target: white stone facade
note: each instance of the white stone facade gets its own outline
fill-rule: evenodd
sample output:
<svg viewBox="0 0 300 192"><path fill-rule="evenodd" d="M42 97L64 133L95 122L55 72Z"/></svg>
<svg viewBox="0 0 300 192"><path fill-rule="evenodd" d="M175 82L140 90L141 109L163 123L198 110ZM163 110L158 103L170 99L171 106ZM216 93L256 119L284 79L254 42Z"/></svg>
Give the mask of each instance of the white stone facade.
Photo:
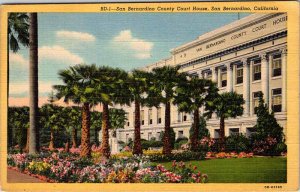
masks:
<svg viewBox="0 0 300 192"><path fill-rule="evenodd" d="M265 101L269 103L270 109L273 107L278 123L282 125L286 132L286 76L287 54L287 14L275 13L277 14L254 14L205 34L200 36L195 40L176 48L172 49L170 58L165 59L153 64L144 67L143 70L151 71L153 68L168 65L174 66L179 64L182 71L198 75L203 78L207 78L215 81L218 85L220 92L229 91L234 91L243 95L245 101L244 110L244 115L233 119L227 119L225 122L225 135L228 136L237 132L246 134L248 136L254 131L252 127L256 124L256 116L254 113L254 107L258 103L256 92L262 91L265 97ZM153 137L158 139L160 134L164 128L164 107L162 104L159 108L151 107L153 108L141 107L141 138L149 140ZM176 137L189 137L189 131L192 122L192 118L191 114L178 113L176 106L171 106L171 127L175 129ZM134 137L134 104L129 107L122 107L128 114L128 121L124 129L119 129L117 133L117 139L125 142ZM219 120L214 116L206 123L212 138L218 138ZM199 112L203 112L202 108Z"/></svg>

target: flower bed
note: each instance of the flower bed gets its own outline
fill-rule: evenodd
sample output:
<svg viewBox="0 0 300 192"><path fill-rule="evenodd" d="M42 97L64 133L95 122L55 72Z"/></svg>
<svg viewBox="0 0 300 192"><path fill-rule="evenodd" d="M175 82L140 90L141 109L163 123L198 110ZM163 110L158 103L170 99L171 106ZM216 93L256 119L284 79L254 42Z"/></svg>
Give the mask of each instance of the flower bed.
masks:
<svg viewBox="0 0 300 192"><path fill-rule="evenodd" d="M234 152L227 153L223 152L216 153L212 152L207 152L206 155L206 159L211 159L218 158L216 159L232 158L249 158L253 157L253 153L248 153L242 152L238 153Z"/></svg>
<svg viewBox="0 0 300 192"><path fill-rule="evenodd" d="M72 183L77 182L100 183L189 183L187 182L203 183L207 181L207 175L195 172L195 170L187 166L182 162L179 163L173 162L174 165L171 170L166 170L163 165L150 166L149 158L145 156L138 156L126 157L112 158L108 160L97 158L98 163L94 163L94 157L90 159L84 158L79 158L78 154L56 152L52 153L48 152L46 153L42 153L38 155L18 154L9 154L7 161L9 167L16 167L19 171L42 178L49 182L63 182Z"/></svg>

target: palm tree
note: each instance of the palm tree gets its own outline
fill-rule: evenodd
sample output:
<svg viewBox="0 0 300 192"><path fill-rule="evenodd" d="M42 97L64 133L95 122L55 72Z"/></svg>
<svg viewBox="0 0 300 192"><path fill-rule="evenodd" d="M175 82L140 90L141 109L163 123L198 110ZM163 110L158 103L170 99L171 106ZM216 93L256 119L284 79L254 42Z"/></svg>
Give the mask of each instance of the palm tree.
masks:
<svg viewBox="0 0 300 192"><path fill-rule="evenodd" d="M155 68L154 67L152 76L150 77L151 81L148 88L148 100L147 98L148 105L157 107L162 102L165 106L165 126L163 142L164 143L163 148L163 154L167 154L167 155L171 154L172 147L170 140L170 133L171 129L170 124L171 121L170 116L170 106L173 101L175 94L175 89L181 81L185 80L188 74L179 72L180 66L173 67L169 66L163 66L165 67Z"/></svg>
<svg viewBox="0 0 300 192"><path fill-rule="evenodd" d="M39 139L38 116L38 63L38 28L37 13L30 13L29 16L29 48L30 46L29 55L30 55L29 60L29 99L30 115L29 142L29 154L34 154L38 152L39 150Z"/></svg>
<svg viewBox="0 0 300 192"><path fill-rule="evenodd" d="M107 158L111 157L110 156L109 137L109 130L110 126L109 121L109 105L116 104L129 104L128 95L128 89L126 86L126 82L128 77L127 73L123 70L116 68L116 69L109 67L103 66L98 68L97 73L97 77L95 80L95 87L94 92L97 96L97 101L102 104L102 134L101 151L103 156Z"/></svg>
<svg viewBox="0 0 300 192"><path fill-rule="evenodd" d="M197 146L199 131L199 121L200 123L199 114L199 108L203 106L209 98L212 98L216 96L218 92L218 90L216 86L212 81L204 79L199 79L198 76L192 76L187 80L185 81L181 81L176 89L177 96L176 94L175 98L174 103L178 105L178 108L180 112L194 113L193 114L193 134L191 137L191 148L192 152L197 150Z"/></svg>
<svg viewBox="0 0 300 192"><path fill-rule="evenodd" d="M144 98L147 86L147 79L148 73L143 71L135 70L134 70L130 76L129 78L129 82L130 98L131 102L134 102L135 108L135 114L134 133L134 137L133 154L142 154L141 140L140 131L140 105L144 102Z"/></svg>
<svg viewBox="0 0 300 192"><path fill-rule="evenodd" d="M29 18L28 14L24 13L9 13L8 18L7 40L8 45L7 48L7 82L9 82L9 52L10 50L14 52L15 53L19 51L20 49L20 44L26 47L28 47L29 43L29 31L28 33L29 27ZM8 93L7 99L9 95L9 84L7 84L7 95ZM9 130L11 131L11 135L14 135L13 130Z"/></svg>
<svg viewBox="0 0 300 192"><path fill-rule="evenodd" d="M245 102L242 95L238 94L235 92L225 92L221 94L220 94L216 97L212 101L207 103L207 107L208 111L204 114L210 117L214 111L219 118L220 118L220 130L219 134L220 138L221 150L224 151L225 133L224 128L225 130L225 119L230 118L236 118L237 116L241 116L243 113L243 106L242 106Z"/></svg>
<svg viewBox="0 0 300 192"><path fill-rule="evenodd" d="M59 72L59 78L63 81L64 85L54 85L53 88L57 91L56 95L57 99L64 98L64 102L69 103L67 102L71 101L76 104L80 104L82 109L82 123L81 144L81 148L80 157L87 157L91 155L90 138L90 107L98 103L94 92L94 86L95 78L97 73L97 69L96 65L89 65L80 64Z"/></svg>

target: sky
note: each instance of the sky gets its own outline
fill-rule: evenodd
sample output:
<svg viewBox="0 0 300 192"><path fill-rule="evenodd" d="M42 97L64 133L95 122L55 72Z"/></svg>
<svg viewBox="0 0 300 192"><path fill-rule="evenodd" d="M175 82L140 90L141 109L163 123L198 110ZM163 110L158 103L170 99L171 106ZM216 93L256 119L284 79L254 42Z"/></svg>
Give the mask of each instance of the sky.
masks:
<svg viewBox="0 0 300 192"><path fill-rule="evenodd" d="M147 13L38 13L38 37L39 69L39 90L40 104L46 102L48 96L52 89L52 85L61 83L58 77L58 71L80 63L102 65L121 68L127 71L153 63L165 58L170 57L170 50L187 42L194 40L199 36L205 33L230 23L238 19L237 13ZM9 91L9 105L13 106L28 105L29 53L29 49L22 46L20 51L16 53L10 52L9 56L10 60ZM240 18L247 16L249 14L240 14Z"/></svg>

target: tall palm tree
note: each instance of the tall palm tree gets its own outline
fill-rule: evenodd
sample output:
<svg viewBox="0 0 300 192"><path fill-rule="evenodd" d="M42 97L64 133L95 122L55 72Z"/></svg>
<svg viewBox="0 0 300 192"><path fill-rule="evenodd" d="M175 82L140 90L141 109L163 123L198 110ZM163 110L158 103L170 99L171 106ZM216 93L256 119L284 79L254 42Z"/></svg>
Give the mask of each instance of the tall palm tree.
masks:
<svg viewBox="0 0 300 192"><path fill-rule="evenodd" d="M39 150L39 138L38 117L39 117L38 112L38 22L37 13L30 13L29 16L29 48L30 46L29 55L30 55L29 60L29 99L30 115L29 142L29 154L34 154L38 152Z"/></svg>
<svg viewBox="0 0 300 192"><path fill-rule="evenodd" d="M171 147L170 136L171 127L170 124L171 120L170 113L170 108L174 98L175 94L175 90L179 83L180 82L186 79L187 75L186 73L179 73L180 66L173 67L169 66L162 67L153 69L153 74L151 78L151 82L149 83L148 92L148 105L153 106L158 106L162 102L165 106L165 128L163 142L164 143L163 148L163 154L167 154L167 155L171 154L172 146Z"/></svg>
<svg viewBox="0 0 300 192"><path fill-rule="evenodd" d="M109 134L109 130L110 126L109 121L109 105L116 104L129 104L128 94L128 90L126 82L128 77L127 73L123 70L117 68L113 68L104 66L98 68L97 73L97 77L95 80L95 87L94 92L97 96L98 102L102 104L102 134L101 151L104 157L108 158L110 157Z"/></svg>
<svg viewBox="0 0 300 192"><path fill-rule="evenodd" d="M140 129L140 109L141 103L142 105L145 100L145 94L147 87L147 76L149 76L147 72L136 70L134 70L130 75L129 79L129 83L130 97L131 102L134 102L135 108L135 114L134 133L134 137L133 154L142 154L141 140Z"/></svg>
<svg viewBox="0 0 300 192"><path fill-rule="evenodd" d="M8 18L7 39L7 82L9 82L9 52L10 50L15 53L19 51L20 49L20 44L26 47L28 47L29 43L29 31L28 33L29 27L29 18L28 14L24 13L9 13ZM7 99L9 95L9 83L7 83ZM11 135L14 135L14 131L13 129L9 131L11 131Z"/></svg>
<svg viewBox="0 0 300 192"><path fill-rule="evenodd" d="M90 136L90 109L92 106L97 104L97 100L94 91L94 84L97 71L96 65L88 65L80 64L59 72L59 78L63 81L63 85L54 85L53 88L57 91L56 95L57 99L64 98L64 102L69 103L67 102L71 101L76 104L80 104L82 109L82 123L81 144L81 148L80 157L87 157L91 155Z"/></svg>
<svg viewBox="0 0 300 192"><path fill-rule="evenodd" d="M180 112L194 113L193 114L193 135L191 135L191 148L192 152L197 150L197 146L199 130L199 121L200 123L199 114L199 108L205 105L206 101L210 99L210 98L214 98L218 93L218 89L216 85L212 81L204 79L199 79L199 77L197 76L192 76L187 80L185 81L181 81L176 89L176 93L177 93L175 97L174 103L178 105L178 108Z"/></svg>
<svg viewBox="0 0 300 192"><path fill-rule="evenodd" d="M214 111L216 114L220 119L220 130L219 134L220 138L221 150L223 151L225 150L224 146L225 138L225 119L230 118L236 118L237 116L241 116L243 113L243 105L245 102L242 95L238 94L235 92L225 92L221 94L220 94L216 97L212 101L207 103L207 107L208 111L204 114L210 117Z"/></svg>

